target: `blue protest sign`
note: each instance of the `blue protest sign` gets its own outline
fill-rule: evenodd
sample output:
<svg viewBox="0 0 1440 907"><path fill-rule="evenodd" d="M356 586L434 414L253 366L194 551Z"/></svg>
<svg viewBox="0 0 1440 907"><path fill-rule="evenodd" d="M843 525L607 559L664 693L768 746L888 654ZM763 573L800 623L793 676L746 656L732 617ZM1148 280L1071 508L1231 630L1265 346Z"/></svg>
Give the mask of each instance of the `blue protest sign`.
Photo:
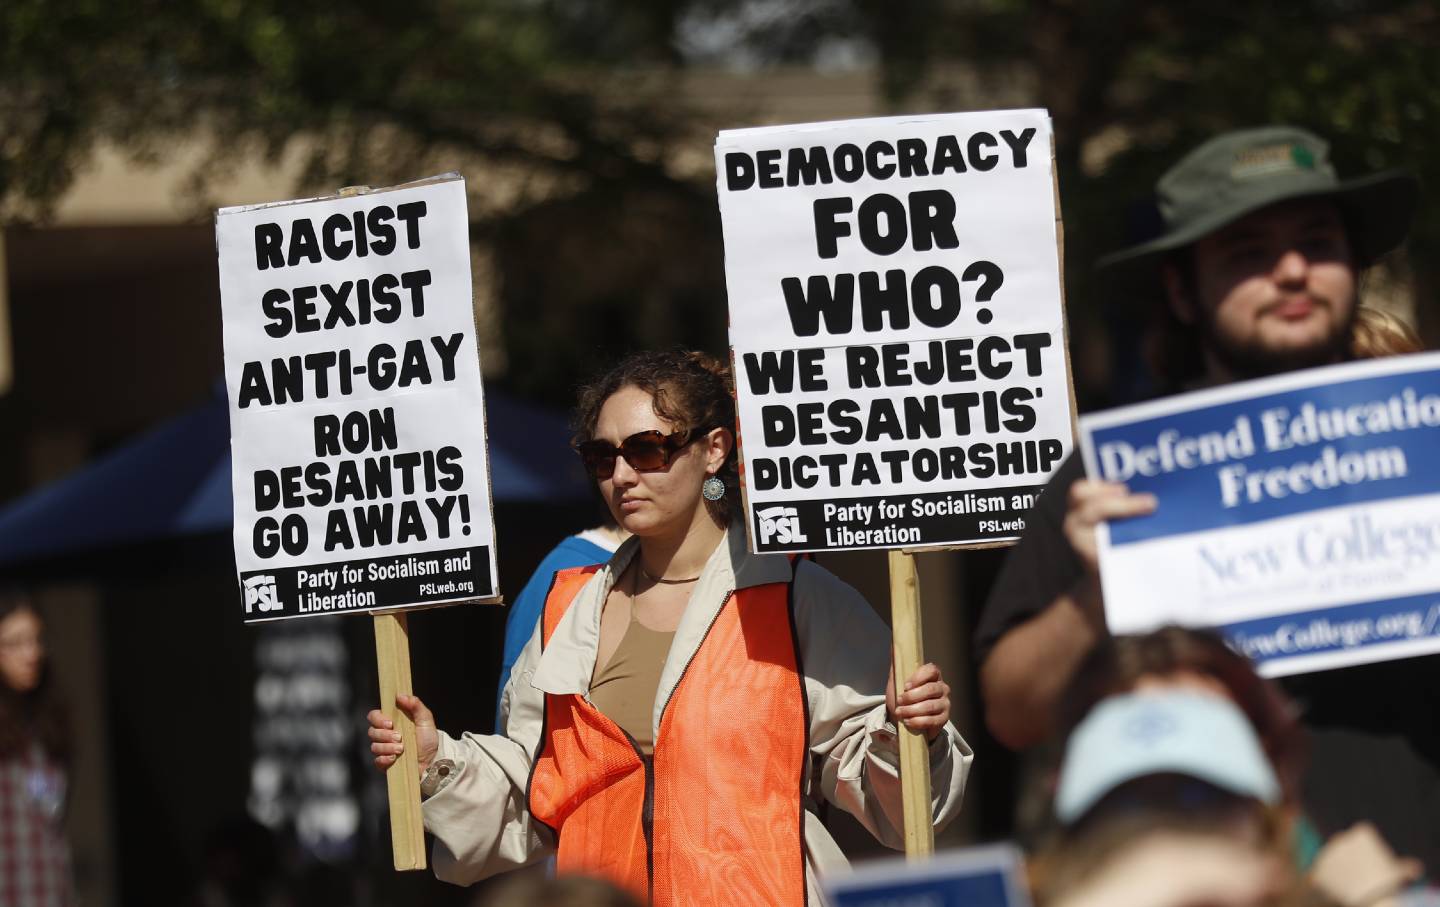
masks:
<svg viewBox="0 0 1440 907"><path fill-rule="evenodd" d="M899 859L886 860L858 866L851 875L827 879L824 886L830 903L836 907L1029 907L1030 901L1021 875L1023 864L1019 851L1011 845L994 845L941 853L928 862L914 863Z"/></svg>
<svg viewBox="0 0 1440 907"><path fill-rule="evenodd" d="M1274 676L1440 652L1440 353L1331 366L1199 392L1081 418L1081 448L1089 475L1125 483L1131 491L1155 494L1159 505L1152 515L1101 525L1099 547L1107 620L1113 633L1140 632L1168 623L1218 628L1267 675Z"/></svg>

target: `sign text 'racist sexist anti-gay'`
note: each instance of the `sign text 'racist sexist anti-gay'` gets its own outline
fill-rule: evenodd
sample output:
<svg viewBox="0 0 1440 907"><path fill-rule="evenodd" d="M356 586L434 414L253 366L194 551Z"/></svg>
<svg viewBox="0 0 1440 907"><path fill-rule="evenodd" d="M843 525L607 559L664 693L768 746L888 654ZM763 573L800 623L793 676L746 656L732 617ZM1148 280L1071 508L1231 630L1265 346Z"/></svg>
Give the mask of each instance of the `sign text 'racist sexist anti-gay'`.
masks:
<svg viewBox="0 0 1440 907"><path fill-rule="evenodd" d="M224 209L217 216L227 381L231 415L236 555L247 621L495 597L494 552L482 390L474 329L464 182L456 176L356 196Z"/></svg>

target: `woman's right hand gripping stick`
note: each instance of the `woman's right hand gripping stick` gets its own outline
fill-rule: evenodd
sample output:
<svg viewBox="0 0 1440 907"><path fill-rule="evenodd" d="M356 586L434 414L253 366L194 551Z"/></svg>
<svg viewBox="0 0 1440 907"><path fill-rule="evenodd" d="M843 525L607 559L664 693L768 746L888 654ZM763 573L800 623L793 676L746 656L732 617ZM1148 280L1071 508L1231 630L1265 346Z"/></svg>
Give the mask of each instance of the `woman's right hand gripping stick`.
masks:
<svg viewBox="0 0 1440 907"><path fill-rule="evenodd" d="M417 696L401 694L396 697L396 706L409 717L415 726L419 774L423 776L436 754L438 747L438 735L433 714ZM400 732L382 710L376 709L368 713L370 747L376 767L382 771L388 770L403 752L404 748Z"/></svg>

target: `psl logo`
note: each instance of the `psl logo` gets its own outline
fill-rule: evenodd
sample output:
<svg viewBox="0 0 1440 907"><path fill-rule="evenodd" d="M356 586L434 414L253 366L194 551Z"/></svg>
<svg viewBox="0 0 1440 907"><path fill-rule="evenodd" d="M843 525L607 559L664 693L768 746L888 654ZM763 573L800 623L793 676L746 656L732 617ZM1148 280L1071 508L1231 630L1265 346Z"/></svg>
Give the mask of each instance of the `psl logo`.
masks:
<svg viewBox="0 0 1440 907"><path fill-rule="evenodd" d="M244 580L243 585L244 589L245 609L247 614L255 610L263 612L282 610L282 605L279 600L274 575L257 575Z"/></svg>
<svg viewBox="0 0 1440 907"><path fill-rule="evenodd" d="M778 506L756 511L759 522L760 544L769 544L773 541L778 544L806 543L808 538L802 533L798 516L798 508Z"/></svg>

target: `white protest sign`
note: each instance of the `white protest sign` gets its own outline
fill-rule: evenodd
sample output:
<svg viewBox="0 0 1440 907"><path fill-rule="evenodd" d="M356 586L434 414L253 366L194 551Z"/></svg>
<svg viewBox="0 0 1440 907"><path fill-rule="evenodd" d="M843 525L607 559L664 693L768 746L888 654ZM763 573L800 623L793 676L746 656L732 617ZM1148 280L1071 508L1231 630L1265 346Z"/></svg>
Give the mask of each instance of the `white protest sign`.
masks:
<svg viewBox="0 0 1440 907"><path fill-rule="evenodd" d="M1114 521L1099 528L1099 553L1107 622L1114 633L1143 632L1168 623L1218 628L1236 648L1256 661L1262 674L1277 676L1440 652L1440 420L1440 354L1372 360L1293 373L1082 417L1081 438L1087 472L1157 496L1158 508L1151 516Z"/></svg>
<svg viewBox="0 0 1440 907"><path fill-rule="evenodd" d="M1020 110L862 120L721 132L716 153L750 544L759 552L992 544L1017 539L1033 499L1071 447L1072 415L1061 290L1050 121L1044 110Z"/></svg>
<svg viewBox="0 0 1440 907"><path fill-rule="evenodd" d="M472 308L469 232L464 181L454 175L361 195L220 209L216 223L233 459L234 542L246 622L497 597L484 403Z"/></svg>
<svg viewBox="0 0 1440 907"><path fill-rule="evenodd" d="M832 907L960 907L1031 907L1024 875L1024 861L1018 849L1010 844L997 844L941 853L923 863L897 858L857 865L852 873L827 875L824 884L827 898Z"/></svg>

